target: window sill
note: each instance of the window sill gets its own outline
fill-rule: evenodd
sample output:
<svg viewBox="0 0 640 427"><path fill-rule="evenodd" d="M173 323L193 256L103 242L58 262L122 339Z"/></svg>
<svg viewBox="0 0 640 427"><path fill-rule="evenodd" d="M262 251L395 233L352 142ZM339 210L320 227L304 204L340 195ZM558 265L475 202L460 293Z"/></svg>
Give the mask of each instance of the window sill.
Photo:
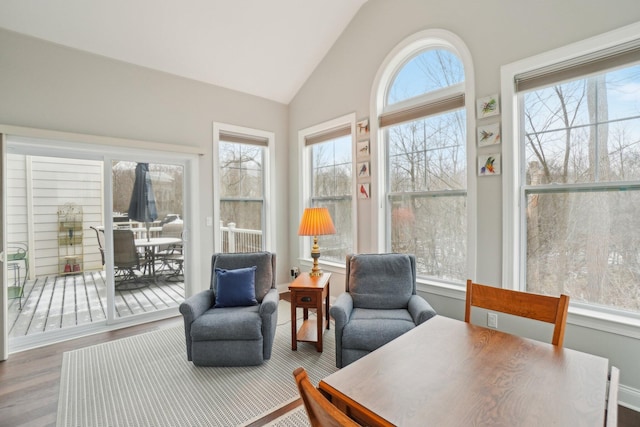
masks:
<svg viewBox="0 0 640 427"><path fill-rule="evenodd" d="M446 297L465 301L466 297L466 289L464 285L459 285L423 280L425 279L417 279L417 290L428 293Z"/></svg>
<svg viewBox="0 0 640 427"><path fill-rule="evenodd" d="M611 333L636 339L640 339L640 319L630 317L612 313L608 313L584 307L569 306L569 315L567 321L570 324Z"/></svg>
<svg viewBox="0 0 640 427"><path fill-rule="evenodd" d="M569 312L567 323L569 324L628 337L636 339L640 339L640 319L620 314L606 312L575 304L571 304L569 308ZM463 286L451 284L439 283L431 281L418 280L417 289L420 291L441 296L466 301L466 290Z"/></svg>
<svg viewBox="0 0 640 427"><path fill-rule="evenodd" d="M319 267L324 271L335 273L344 274L345 272L345 266L343 262L342 264L338 263L329 261L324 261L320 257L319 263ZM301 258L297 261L299 261L301 269L305 271L309 271L313 265L313 260L309 258Z"/></svg>

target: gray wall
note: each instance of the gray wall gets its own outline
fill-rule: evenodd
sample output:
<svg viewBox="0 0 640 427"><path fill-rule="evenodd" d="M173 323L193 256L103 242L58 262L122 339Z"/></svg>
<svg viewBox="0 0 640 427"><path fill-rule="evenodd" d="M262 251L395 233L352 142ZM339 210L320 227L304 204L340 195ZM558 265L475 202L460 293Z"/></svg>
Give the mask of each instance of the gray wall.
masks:
<svg viewBox="0 0 640 427"><path fill-rule="evenodd" d="M89 54L0 29L0 124L130 139L196 147L206 154L200 158L200 184L199 212L194 216L200 220L201 239L200 258L202 287L207 287L210 274L210 256L213 250L213 229L206 226L205 218L213 215L212 184L212 123L216 121L274 132L276 139L276 162L283 165L287 163L288 107L272 101ZM286 230L288 222L288 192L282 191L276 194L278 230ZM286 188L288 173L287 168L278 168L275 172L277 188ZM283 237L278 240L277 252L280 259L285 260L289 257L287 239ZM287 268L281 268L278 275L281 283L288 279Z"/></svg>
<svg viewBox="0 0 640 427"><path fill-rule="evenodd" d="M640 21L640 3L636 0L489 0L480 2L465 0L368 0L334 46L290 104L290 172L296 174L299 152L296 134L299 130L354 111L358 119L369 117L372 85L377 72L389 52L406 37L425 29L443 29L454 33L466 43L474 61L476 98L500 92L500 66ZM470 272L472 278L484 283L501 284L502 234L502 184L500 176L478 179L477 190L478 242L482 242L482 250L478 250L477 272ZM640 355L640 340L569 324L565 346L605 356L621 368L621 382L640 391L640 370L637 365ZM377 251L374 206L370 200L358 200L358 252ZM462 319L464 310L463 295L448 296L449 292L441 295L425 294L440 313ZM295 234L296 224L291 223L289 231L291 255L298 255L300 240ZM290 210L295 213L299 206L297 182L290 182ZM343 286L341 282L332 283L332 294Z"/></svg>

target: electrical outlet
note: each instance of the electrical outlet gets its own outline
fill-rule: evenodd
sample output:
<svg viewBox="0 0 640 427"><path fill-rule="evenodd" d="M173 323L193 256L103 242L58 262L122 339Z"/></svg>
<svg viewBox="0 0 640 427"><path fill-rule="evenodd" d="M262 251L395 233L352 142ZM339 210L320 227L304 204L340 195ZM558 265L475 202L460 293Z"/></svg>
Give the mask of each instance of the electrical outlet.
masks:
<svg viewBox="0 0 640 427"><path fill-rule="evenodd" d="M498 317L496 313L487 313L487 326L493 328L497 328L498 326Z"/></svg>

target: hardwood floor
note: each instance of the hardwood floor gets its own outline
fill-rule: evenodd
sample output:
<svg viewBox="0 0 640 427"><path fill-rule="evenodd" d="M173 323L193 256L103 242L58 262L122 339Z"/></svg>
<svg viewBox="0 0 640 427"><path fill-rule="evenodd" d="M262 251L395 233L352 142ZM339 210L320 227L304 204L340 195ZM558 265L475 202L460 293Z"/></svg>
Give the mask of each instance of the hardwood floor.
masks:
<svg viewBox="0 0 640 427"><path fill-rule="evenodd" d="M12 354L8 360L0 363L0 427L34 427L55 426L56 420L62 357L64 352L151 331L182 324L182 317L177 317L98 334L40 348ZM640 427L640 413L620 406L619 411L619 427ZM301 404L300 399L282 409L274 412L251 424L251 427L261 426ZM286 293L283 299L288 299Z"/></svg>

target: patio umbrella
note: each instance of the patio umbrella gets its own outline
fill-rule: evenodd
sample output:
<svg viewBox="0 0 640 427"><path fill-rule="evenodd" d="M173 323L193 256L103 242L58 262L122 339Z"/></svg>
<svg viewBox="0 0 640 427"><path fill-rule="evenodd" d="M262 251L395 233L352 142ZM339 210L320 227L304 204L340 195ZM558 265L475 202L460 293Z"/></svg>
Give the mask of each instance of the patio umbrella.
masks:
<svg viewBox="0 0 640 427"><path fill-rule="evenodd" d="M147 232L147 239L150 238L149 233L150 223L158 218L155 198L152 186L148 163L137 163L135 174L135 180L129 207L128 212L128 217L133 220L137 221L144 222Z"/></svg>

